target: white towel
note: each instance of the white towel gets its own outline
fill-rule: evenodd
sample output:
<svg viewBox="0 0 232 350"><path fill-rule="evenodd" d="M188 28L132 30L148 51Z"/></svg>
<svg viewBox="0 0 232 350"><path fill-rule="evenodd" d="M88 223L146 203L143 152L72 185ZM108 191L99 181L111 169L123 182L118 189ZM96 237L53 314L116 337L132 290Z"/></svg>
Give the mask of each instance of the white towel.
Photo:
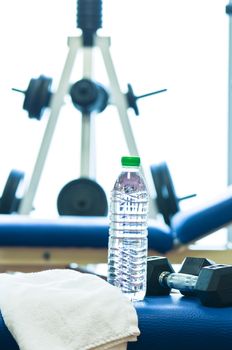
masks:
<svg viewBox="0 0 232 350"><path fill-rule="evenodd" d="M56 269L33 273L0 274L0 308L4 320L9 330L22 350L52 350L125 349L128 341L136 341L139 334L137 314L133 305L119 289L109 284L99 277L70 270Z"/></svg>

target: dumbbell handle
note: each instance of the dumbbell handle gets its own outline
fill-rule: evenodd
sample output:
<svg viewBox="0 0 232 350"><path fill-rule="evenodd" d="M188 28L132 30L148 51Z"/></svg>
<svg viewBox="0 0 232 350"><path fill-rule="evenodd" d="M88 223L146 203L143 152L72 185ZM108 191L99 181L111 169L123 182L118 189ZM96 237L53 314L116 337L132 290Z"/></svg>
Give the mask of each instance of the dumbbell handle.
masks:
<svg viewBox="0 0 232 350"><path fill-rule="evenodd" d="M162 286L180 290L181 291L193 291L195 288L197 282L198 276L190 275L191 274L176 273L172 273L165 271L160 274L159 278L159 282Z"/></svg>

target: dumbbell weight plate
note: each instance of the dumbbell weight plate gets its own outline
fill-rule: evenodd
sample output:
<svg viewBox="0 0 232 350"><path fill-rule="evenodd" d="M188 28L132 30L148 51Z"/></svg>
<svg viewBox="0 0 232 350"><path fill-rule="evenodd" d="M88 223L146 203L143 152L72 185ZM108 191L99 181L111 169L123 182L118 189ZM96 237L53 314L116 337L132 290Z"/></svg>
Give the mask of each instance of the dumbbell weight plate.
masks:
<svg viewBox="0 0 232 350"><path fill-rule="evenodd" d="M9 175L0 200L0 213L3 214L9 214L13 212L16 212L17 210L18 199L16 198L16 194L18 187L20 183L23 179L24 177L24 173L20 171L16 170L12 170Z"/></svg>
<svg viewBox="0 0 232 350"><path fill-rule="evenodd" d="M156 165L152 165L150 168L157 196L156 201L159 212L163 215L164 220L166 224L170 225L171 217L175 214L180 210L179 206L179 202L175 192L175 190L169 169L165 161L161 163Z"/></svg>
<svg viewBox="0 0 232 350"><path fill-rule="evenodd" d="M70 182L63 187L58 196L57 203L57 207L59 215L88 216L106 216L108 210L107 199L105 194L101 186L94 181L86 178L80 178Z"/></svg>
<svg viewBox="0 0 232 350"><path fill-rule="evenodd" d="M169 295L171 290L168 286L164 286L160 284L159 279L160 275L165 271L165 272L174 273L174 270L172 266L166 257L156 256L149 256L147 259L147 283L146 296L163 295Z"/></svg>
<svg viewBox="0 0 232 350"><path fill-rule="evenodd" d="M216 264L215 262L206 258L194 257L186 257L181 266L179 273L183 274L187 274L195 276L199 276L200 273L203 267L210 266ZM184 291L180 290L181 294L185 295L186 296L193 296L195 295L195 291Z"/></svg>
<svg viewBox="0 0 232 350"><path fill-rule="evenodd" d="M200 298L202 304L206 306L217 307L232 306L232 265L216 264L215 265L204 267L200 272L195 288L196 295Z"/></svg>

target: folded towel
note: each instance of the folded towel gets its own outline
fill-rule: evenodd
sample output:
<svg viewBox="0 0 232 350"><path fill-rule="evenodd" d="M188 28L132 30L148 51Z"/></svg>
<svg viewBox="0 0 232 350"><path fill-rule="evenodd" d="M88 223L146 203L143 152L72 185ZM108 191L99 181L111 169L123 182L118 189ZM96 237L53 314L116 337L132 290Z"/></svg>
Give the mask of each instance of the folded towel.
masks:
<svg viewBox="0 0 232 350"><path fill-rule="evenodd" d="M137 314L133 305L119 289L109 284L99 277L70 270L60 269L56 269L33 273L0 274L0 309L6 325L18 344L21 350L52 350L125 349L128 341L136 341L139 334Z"/></svg>

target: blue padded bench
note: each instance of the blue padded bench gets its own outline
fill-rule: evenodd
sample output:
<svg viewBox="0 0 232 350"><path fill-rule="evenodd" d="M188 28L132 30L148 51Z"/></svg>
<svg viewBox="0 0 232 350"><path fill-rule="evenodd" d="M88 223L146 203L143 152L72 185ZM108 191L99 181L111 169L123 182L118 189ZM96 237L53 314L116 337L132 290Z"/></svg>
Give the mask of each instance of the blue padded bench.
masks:
<svg viewBox="0 0 232 350"><path fill-rule="evenodd" d="M202 306L197 299L182 297L178 294L173 293L169 296L161 297L151 297L147 298L142 302L135 303L139 321L139 326L141 333L136 343L129 343L128 350L169 350L171 349L184 350L208 349L213 350L226 350L230 349L232 342L232 307L224 308L210 308ZM0 349L5 350L19 350L18 346L8 330L1 315L0 316Z"/></svg>
<svg viewBox="0 0 232 350"><path fill-rule="evenodd" d="M106 248L108 245L108 237L109 233L108 218L104 217L60 217L53 219L37 219L26 216L12 215L0 215L0 246L25 247L39 247L43 246L50 247L73 247ZM169 227L155 220L150 222L149 229L149 243L152 248L159 251L164 251L172 249L173 243L173 238Z"/></svg>
<svg viewBox="0 0 232 350"><path fill-rule="evenodd" d="M128 349L149 350L153 349L162 350L173 348L180 350L213 349L227 350L232 345L232 307L224 308L210 308L202 306L197 299L182 297L178 294L173 293L169 296L145 298L143 302L135 303L139 319L139 324L141 335L136 343L130 343ZM96 217L62 217L47 220L13 215L1 215L0 220L0 246L23 247L39 247L44 246L49 247L81 247L106 248L108 243L108 219ZM232 201L231 188L226 193L216 200L186 212L177 213L172 220L171 227L155 220L149 221L149 247L161 253L170 251L178 244L190 242L229 224L232 220ZM17 345L5 325L0 315L0 349L7 350L18 350Z"/></svg>
<svg viewBox="0 0 232 350"><path fill-rule="evenodd" d="M17 247L77 247L106 248L108 244L108 217L60 217L53 219L38 219L26 216L14 215L0 215L0 247L6 246ZM177 246L181 244L187 244L200 238L229 224L232 220L232 187L228 187L225 193L213 200L187 211L178 212L172 219L170 227L161 221L155 220L150 220L148 229L149 235L149 248L163 254L170 251Z"/></svg>

